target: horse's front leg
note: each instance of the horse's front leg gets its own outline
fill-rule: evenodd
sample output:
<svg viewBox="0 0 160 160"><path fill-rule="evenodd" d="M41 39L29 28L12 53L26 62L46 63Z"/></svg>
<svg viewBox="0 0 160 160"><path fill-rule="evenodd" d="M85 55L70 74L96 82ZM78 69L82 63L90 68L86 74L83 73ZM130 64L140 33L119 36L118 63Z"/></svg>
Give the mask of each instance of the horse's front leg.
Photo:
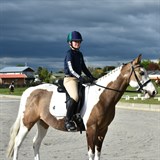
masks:
<svg viewBox="0 0 160 160"><path fill-rule="evenodd" d="M105 128L100 130L98 130L98 131L95 144L95 156L94 160L100 160L101 151L103 142L108 129L108 127Z"/></svg>
<svg viewBox="0 0 160 160"><path fill-rule="evenodd" d="M96 131L96 126L92 125L93 126L88 127L86 131L86 135L88 147L88 154L89 160L94 160L95 154L95 145Z"/></svg>

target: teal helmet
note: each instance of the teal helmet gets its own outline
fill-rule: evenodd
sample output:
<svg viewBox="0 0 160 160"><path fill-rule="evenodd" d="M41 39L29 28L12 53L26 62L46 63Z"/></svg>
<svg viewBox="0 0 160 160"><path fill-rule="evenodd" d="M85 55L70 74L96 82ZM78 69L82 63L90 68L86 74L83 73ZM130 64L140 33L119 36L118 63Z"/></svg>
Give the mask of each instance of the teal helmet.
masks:
<svg viewBox="0 0 160 160"><path fill-rule="evenodd" d="M76 41L83 41L82 37L80 33L76 31L72 31L74 32L70 32L67 37L67 42Z"/></svg>

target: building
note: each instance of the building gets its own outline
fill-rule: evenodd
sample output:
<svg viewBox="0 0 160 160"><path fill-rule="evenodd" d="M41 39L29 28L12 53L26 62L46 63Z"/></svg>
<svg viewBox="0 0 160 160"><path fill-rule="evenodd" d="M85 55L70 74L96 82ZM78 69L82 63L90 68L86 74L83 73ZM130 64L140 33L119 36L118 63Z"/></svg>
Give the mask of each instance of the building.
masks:
<svg viewBox="0 0 160 160"><path fill-rule="evenodd" d="M35 71L31 68L27 66L23 66L25 67L5 67L1 69L0 70L0 75L1 83L6 85L9 84L14 81L15 84L18 85L23 85L27 83L29 83L35 79L34 77L34 73Z"/></svg>
<svg viewBox="0 0 160 160"><path fill-rule="evenodd" d="M154 71L148 71L149 78L152 80L155 80L160 79L160 70L156 70Z"/></svg>

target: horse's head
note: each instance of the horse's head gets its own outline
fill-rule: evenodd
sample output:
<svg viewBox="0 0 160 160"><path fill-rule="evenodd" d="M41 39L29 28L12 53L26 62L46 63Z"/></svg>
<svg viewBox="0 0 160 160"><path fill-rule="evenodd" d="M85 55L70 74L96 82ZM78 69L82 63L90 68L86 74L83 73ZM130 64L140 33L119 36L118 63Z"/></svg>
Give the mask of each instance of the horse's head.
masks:
<svg viewBox="0 0 160 160"><path fill-rule="evenodd" d="M145 69L141 64L141 55L140 55L130 63L126 64L127 65L123 67L128 70L127 74L124 76L128 76L127 77L129 81L129 85L134 88L137 88L137 90L142 92L143 93L144 93L146 98L154 97L157 93L157 92L153 84L149 78Z"/></svg>

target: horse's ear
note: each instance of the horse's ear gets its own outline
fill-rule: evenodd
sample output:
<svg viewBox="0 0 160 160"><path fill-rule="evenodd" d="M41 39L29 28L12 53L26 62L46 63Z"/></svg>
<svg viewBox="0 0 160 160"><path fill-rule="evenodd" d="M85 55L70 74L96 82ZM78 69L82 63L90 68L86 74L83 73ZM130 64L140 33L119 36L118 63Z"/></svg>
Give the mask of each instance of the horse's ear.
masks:
<svg viewBox="0 0 160 160"><path fill-rule="evenodd" d="M133 60L133 65L140 64L141 62L142 55L140 54L137 58Z"/></svg>

